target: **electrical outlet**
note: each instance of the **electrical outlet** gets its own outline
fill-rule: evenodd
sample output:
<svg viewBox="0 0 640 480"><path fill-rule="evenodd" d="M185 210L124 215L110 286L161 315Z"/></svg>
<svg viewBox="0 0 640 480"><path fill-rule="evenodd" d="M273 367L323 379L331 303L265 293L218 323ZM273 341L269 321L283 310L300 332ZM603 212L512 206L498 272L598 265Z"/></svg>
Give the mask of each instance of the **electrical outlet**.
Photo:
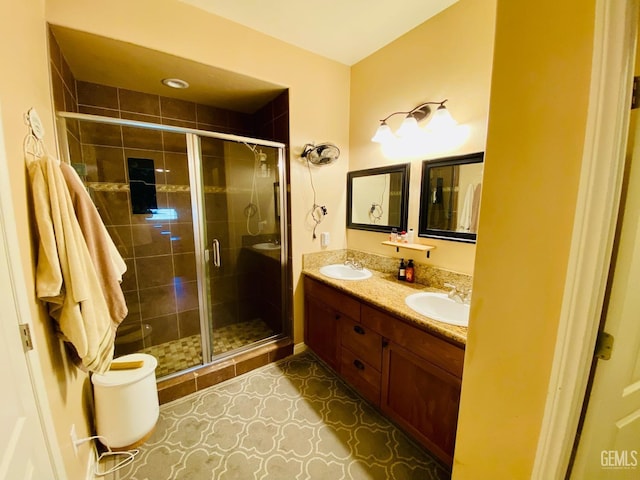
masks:
<svg viewBox="0 0 640 480"><path fill-rule="evenodd" d="M77 456L78 454L78 441L77 437L75 424L72 424L71 428L70 433L71 440L75 455Z"/></svg>
<svg viewBox="0 0 640 480"><path fill-rule="evenodd" d="M262 221L258 222L258 228L259 232L263 232L266 229L267 223L266 219L265 221Z"/></svg>

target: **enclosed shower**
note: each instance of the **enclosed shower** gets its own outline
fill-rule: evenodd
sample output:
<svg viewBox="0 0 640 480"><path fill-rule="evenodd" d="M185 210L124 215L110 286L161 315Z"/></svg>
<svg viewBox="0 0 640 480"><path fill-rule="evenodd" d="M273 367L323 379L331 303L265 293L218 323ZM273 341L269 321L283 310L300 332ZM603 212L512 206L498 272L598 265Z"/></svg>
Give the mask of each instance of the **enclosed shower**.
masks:
<svg viewBox="0 0 640 480"><path fill-rule="evenodd" d="M109 233L129 267L121 285L130 311L116 335L116 356L139 351L153 354L158 360L157 376L164 377L203 365L288 334L286 305L287 253L286 186L284 144L228 134L127 119L67 112L58 112L60 139L69 161L83 180Z"/></svg>

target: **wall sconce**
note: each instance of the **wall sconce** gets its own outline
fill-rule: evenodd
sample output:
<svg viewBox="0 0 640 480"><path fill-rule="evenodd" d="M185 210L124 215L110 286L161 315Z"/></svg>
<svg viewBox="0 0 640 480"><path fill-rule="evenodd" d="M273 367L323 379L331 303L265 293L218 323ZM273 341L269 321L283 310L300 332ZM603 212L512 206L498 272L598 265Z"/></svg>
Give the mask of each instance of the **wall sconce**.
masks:
<svg viewBox="0 0 640 480"><path fill-rule="evenodd" d="M426 102L421 104L409 111L403 111L395 112L380 120L380 124L375 134L371 140L374 142L383 144L401 138L414 137L422 132L417 123L429 116L432 111L430 105L438 105L425 129L430 130L434 130L454 126L457 124L444 105L448 100L446 99L440 102ZM391 116L402 114L406 116L396 133L394 134L386 122Z"/></svg>

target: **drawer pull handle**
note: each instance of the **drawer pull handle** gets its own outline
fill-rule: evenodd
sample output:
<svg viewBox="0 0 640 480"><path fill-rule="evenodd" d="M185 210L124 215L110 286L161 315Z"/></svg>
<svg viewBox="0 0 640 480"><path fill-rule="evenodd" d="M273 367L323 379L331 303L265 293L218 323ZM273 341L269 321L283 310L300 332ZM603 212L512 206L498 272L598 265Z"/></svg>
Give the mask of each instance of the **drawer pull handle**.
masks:
<svg viewBox="0 0 640 480"><path fill-rule="evenodd" d="M360 361L356 359L356 360L353 361L353 365L358 369L360 370L364 370L365 368L364 364Z"/></svg>
<svg viewBox="0 0 640 480"><path fill-rule="evenodd" d="M358 334L363 335L365 334L365 331L361 326L357 325L353 327L354 332Z"/></svg>
<svg viewBox="0 0 640 480"><path fill-rule="evenodd" d="M341 316L340 314L335 314L335 320L340 320Z"/></svg>

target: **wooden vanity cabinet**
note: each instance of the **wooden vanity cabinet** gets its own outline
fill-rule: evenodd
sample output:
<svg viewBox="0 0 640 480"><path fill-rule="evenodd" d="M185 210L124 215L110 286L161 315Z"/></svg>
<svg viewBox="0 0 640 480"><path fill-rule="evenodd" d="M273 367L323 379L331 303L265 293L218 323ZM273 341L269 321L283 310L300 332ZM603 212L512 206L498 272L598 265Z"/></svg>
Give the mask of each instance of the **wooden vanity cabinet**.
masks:
<svg viewBox="0 0 640 480"><path fill-rule="evenodd" d="M305 277L305 342L321 358L333 368L366 398L445 463L452 465L460 395L464 349L357 300L315 280Z"/></svg>
<svg viewBox="0 0 640 480"><path fill-rule="evenodd" d="M362 310L363 323L382 334L387 341L384 345L382 356L381 410L447 464L452 465L459 406L464 350L422 330L407 324L382 311L363 305Z"/></svg>
<svg viewBox="0 0 640 480"><path fill-rule="evenodd" d="M305 277L304 281L305 295L305 344L315 352L319 357L336 371L340 371L340 357L339 328L341 319L349 319L353 321L360 321L360 303L356 300L314 280Z"/></svg>

